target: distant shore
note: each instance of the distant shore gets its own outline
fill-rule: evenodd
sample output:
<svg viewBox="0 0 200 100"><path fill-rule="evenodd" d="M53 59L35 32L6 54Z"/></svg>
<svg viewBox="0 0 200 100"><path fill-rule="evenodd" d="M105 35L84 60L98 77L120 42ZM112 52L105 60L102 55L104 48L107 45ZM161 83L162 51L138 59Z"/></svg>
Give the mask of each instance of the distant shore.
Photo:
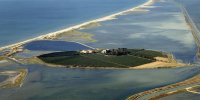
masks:
<svg viewBox="0 0 200 100"><path fill-rule="evenodd" d="M104 21L115 19L117 15L118 16L123 15L129 12L136 11L138 9L140 12L142 10L139 10L141 7L141 9L151 5L156 1L154 0L148 0L148 1L138 6L124 11L117 13L107 16L97 19L90 21L77 25L69 27L65 29L54 32L49 33L44 35L39 36L35 38L29 39L25 41L20 42L6 46L0 48L0 51L2 51L2 50L14 47L19 47L29 42L36 40L50 39L54 38L53 39L57 37L58 35L63 33L66 32L77 29L81 29L81 28L86 26L90 24Z"/></svg>

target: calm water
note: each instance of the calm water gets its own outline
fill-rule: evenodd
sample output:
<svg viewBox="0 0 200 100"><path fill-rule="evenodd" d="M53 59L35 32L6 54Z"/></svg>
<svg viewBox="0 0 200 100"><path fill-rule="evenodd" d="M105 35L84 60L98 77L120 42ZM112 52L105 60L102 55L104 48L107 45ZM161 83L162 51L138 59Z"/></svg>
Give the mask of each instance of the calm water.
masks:
<svg viewBox="0 0 200 100"><path fill-rule="evenodd" d="M94 47L101 48L115 48L119 47L136 48L141 48L158 50L165 51L171 53L173 53L178 60L188 63L192 63L195 61L196 55L196 45L194 41L193 37L188 26L187 25L179 7L178 7L172 2L166 1L168 2L159 2L155 4L156 8L151 8L149 12L147 12L133 13L125 16L121 16L116 20L114 20L101 23L103 24L99 27L90 29L82 30L84 32L95 34L94 37L98 42L96 42L88 44Z"/></svg>
<svg viewBox="0 0 200 100"><path fill-rule="evenodd" d="M175 0L177 1L183 5L185 6L188 11L188 12L197 26L200 30L200 14L199 10L200 8L199 4L200 4L199 0Z"/></svg>
<svg viewBox="0 0 200 100"><path fill-rule="evenodd" d="M3 46L14 43L44 34L50 32L65 28L74 25L93 19L94 19L120 11L139 5L147 1L148 0L58 0L4 0L0 0L0 47Z"/></svg>
<svg viewBox="0 0 200 100"><path fill-rule="evenodd" d="M184 68L168 69L144 70L95 70L77 69L55 68L50 68L46 66L38 65L28 65L23 67L29 69L29 73L24 83L23 87L14 89L4 89L0 90L0 94L1 100L53 100L57 99L62 100L103 100L101 99L108 100L122 100L131 94L139 92L153 88L169 84L186 79L198 73L199 73L200 69L193 67ZM15 65L11 65L10 68L21 68L24 66ZM3 67L5 68L0 69L7 69L7 67Z"/></svg>
<svg viewBox="0 0 200 100"><path fill-rule="evenodd" d="M85 50L94 49L92 48L75 42L57 41L47 40L38 40L40 41L35 41L28 43L24 45L24 49L26 49L26 50L15 55L15 57L22 58L29 58L37 56L44 54L55 52L66 51L74 51Z"/></svg>
<svg viewBox="0 0 200 100"><path fill-rule="evenodd" d="M0 82L6 81L4 80L8 78L9 77L5 75L1 75L0 78Z"/></svg>
<svg viewBox="0 0 200 100"><path fill-rule="evenodd" d="M29 50L36 51L74 51L83 50L92 49L90 48L85 46L78 43L73 42L57 41L46 40L43 40L39 41L34 41L29 43L24 46L24 48Z"/></svg>

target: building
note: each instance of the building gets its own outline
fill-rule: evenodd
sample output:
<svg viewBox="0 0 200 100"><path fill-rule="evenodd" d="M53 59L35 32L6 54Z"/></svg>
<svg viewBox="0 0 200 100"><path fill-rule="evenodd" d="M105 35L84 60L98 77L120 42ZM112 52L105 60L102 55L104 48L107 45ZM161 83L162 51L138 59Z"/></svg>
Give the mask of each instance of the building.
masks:
<svg viewBox="0 0 200 100"><path fill-rule="evenodd" d="M80 53L85 54L90 54L95 52L92 50L81 50Z"/></svg>
<svg viewBox="0 0 200 100"><path fill-rule="evenodd" d="M117 49L110 49L102 50L101 54L102 53L108 55L127 55L129 53L127 48L119 48Z"/></svg>
<svg viewBox="0 0 200 100"><path fill-rule="evenodd" d="M110 50L108 49L104 50L102 50L101 53L105 54Z"/></svg>
<svg viewBox="0 0 200 100"><path fill-rule="evenodd" d="M85 50L81 50L80 53L86 54L88 52Z"/></svg>

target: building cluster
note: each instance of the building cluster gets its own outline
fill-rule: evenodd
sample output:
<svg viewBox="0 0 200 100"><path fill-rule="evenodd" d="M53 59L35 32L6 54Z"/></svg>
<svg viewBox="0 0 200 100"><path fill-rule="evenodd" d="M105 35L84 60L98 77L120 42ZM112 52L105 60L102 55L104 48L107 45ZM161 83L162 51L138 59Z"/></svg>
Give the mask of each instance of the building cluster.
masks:
<svg viewBox="0 0 200 100"><path fill-rule="evenodd" d="M84 54L88 54L95 53L95 51L93 50L81 50L80 53Z"/></svg>
<svg viewBox="0 0 200 100"><path fill-rule="evenodd" d="M102 53L108 55L125 55L129 54L128 49L126 48L120 48L116 49L110 49L102 50L101 54Z"/></svg>
<svg viewBox="0 0 200 100"><path fill-rule="evenodd" d="M100 49L92 50L81 50L80 53L85 54L97 53L101 53L107 55L125 55L129 54L128 49L126 48L119 48L117 49L108 49L98 50Z"/></svg>

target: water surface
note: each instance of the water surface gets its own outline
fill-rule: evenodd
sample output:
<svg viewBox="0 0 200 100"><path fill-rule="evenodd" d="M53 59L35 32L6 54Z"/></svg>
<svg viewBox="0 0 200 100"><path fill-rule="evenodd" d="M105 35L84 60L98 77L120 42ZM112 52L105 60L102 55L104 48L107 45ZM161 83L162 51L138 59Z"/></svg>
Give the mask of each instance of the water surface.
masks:
<svg viewBox="0 0 200 100"><path fill-rule="evenodd" d="M92 69L94 70L78 69L56 68L50 68L46 66L38 65L28 65L23 67L29 69L29 73L25 80L24 84L21 88L7 89L0 90L1 100L41 100L53 100L57 99L62 100L91 100L122 100L128 96L132 94L146 90L165 85L180 81L190 77L200 72L199 68L191 67L184 68L166 69L144 70L98 70Z"/></svg>
<svg viewBox="0 0 200 100"><path fill-rule="evenodd" d="M28 50L37 51L77 51L82 50L93 49L91 48L90 48L81 44L74 42L58 41L45 40L41 40L39 41L35 41L25 44L24 48Z"/></svg>
<svg viewBox="0 0 200 100"><path fill-rule="evenodd" d="M58 0L60 1L54 0L0 0L0 47L4 46L25 40L44 34L54 31L55 31L74 25L104 16L130 8L137 6L147 1L148 0Z"/></svg>
<svg viewBox="0 0 200 100"><path fill-rule="evenodd" d="M134 12L130 14L124 16L120 16L115 20L108 21L101 23L100 27L82 30L80 31L87 32L93 34L94 34L94 39L98 41L97 42L89 43L88 45L99 48L116 48L120 47L133 48L141 48L157 50L166 52L174 54L177 59L182 62L189 63L193 63L196 57L196 45L192 35L189 27L188 27L180 8L173 2L169 1L165 1L167 2L158 2L154 4L155 8L149 8L150 11L146 12Z"/></svg>
<svg viewBox="0 0 200 100"><path fill-rule="evenodd" d="M4 75L0 75L0 82L1 82L5 81L8 77L9 76Z"/></svg>

